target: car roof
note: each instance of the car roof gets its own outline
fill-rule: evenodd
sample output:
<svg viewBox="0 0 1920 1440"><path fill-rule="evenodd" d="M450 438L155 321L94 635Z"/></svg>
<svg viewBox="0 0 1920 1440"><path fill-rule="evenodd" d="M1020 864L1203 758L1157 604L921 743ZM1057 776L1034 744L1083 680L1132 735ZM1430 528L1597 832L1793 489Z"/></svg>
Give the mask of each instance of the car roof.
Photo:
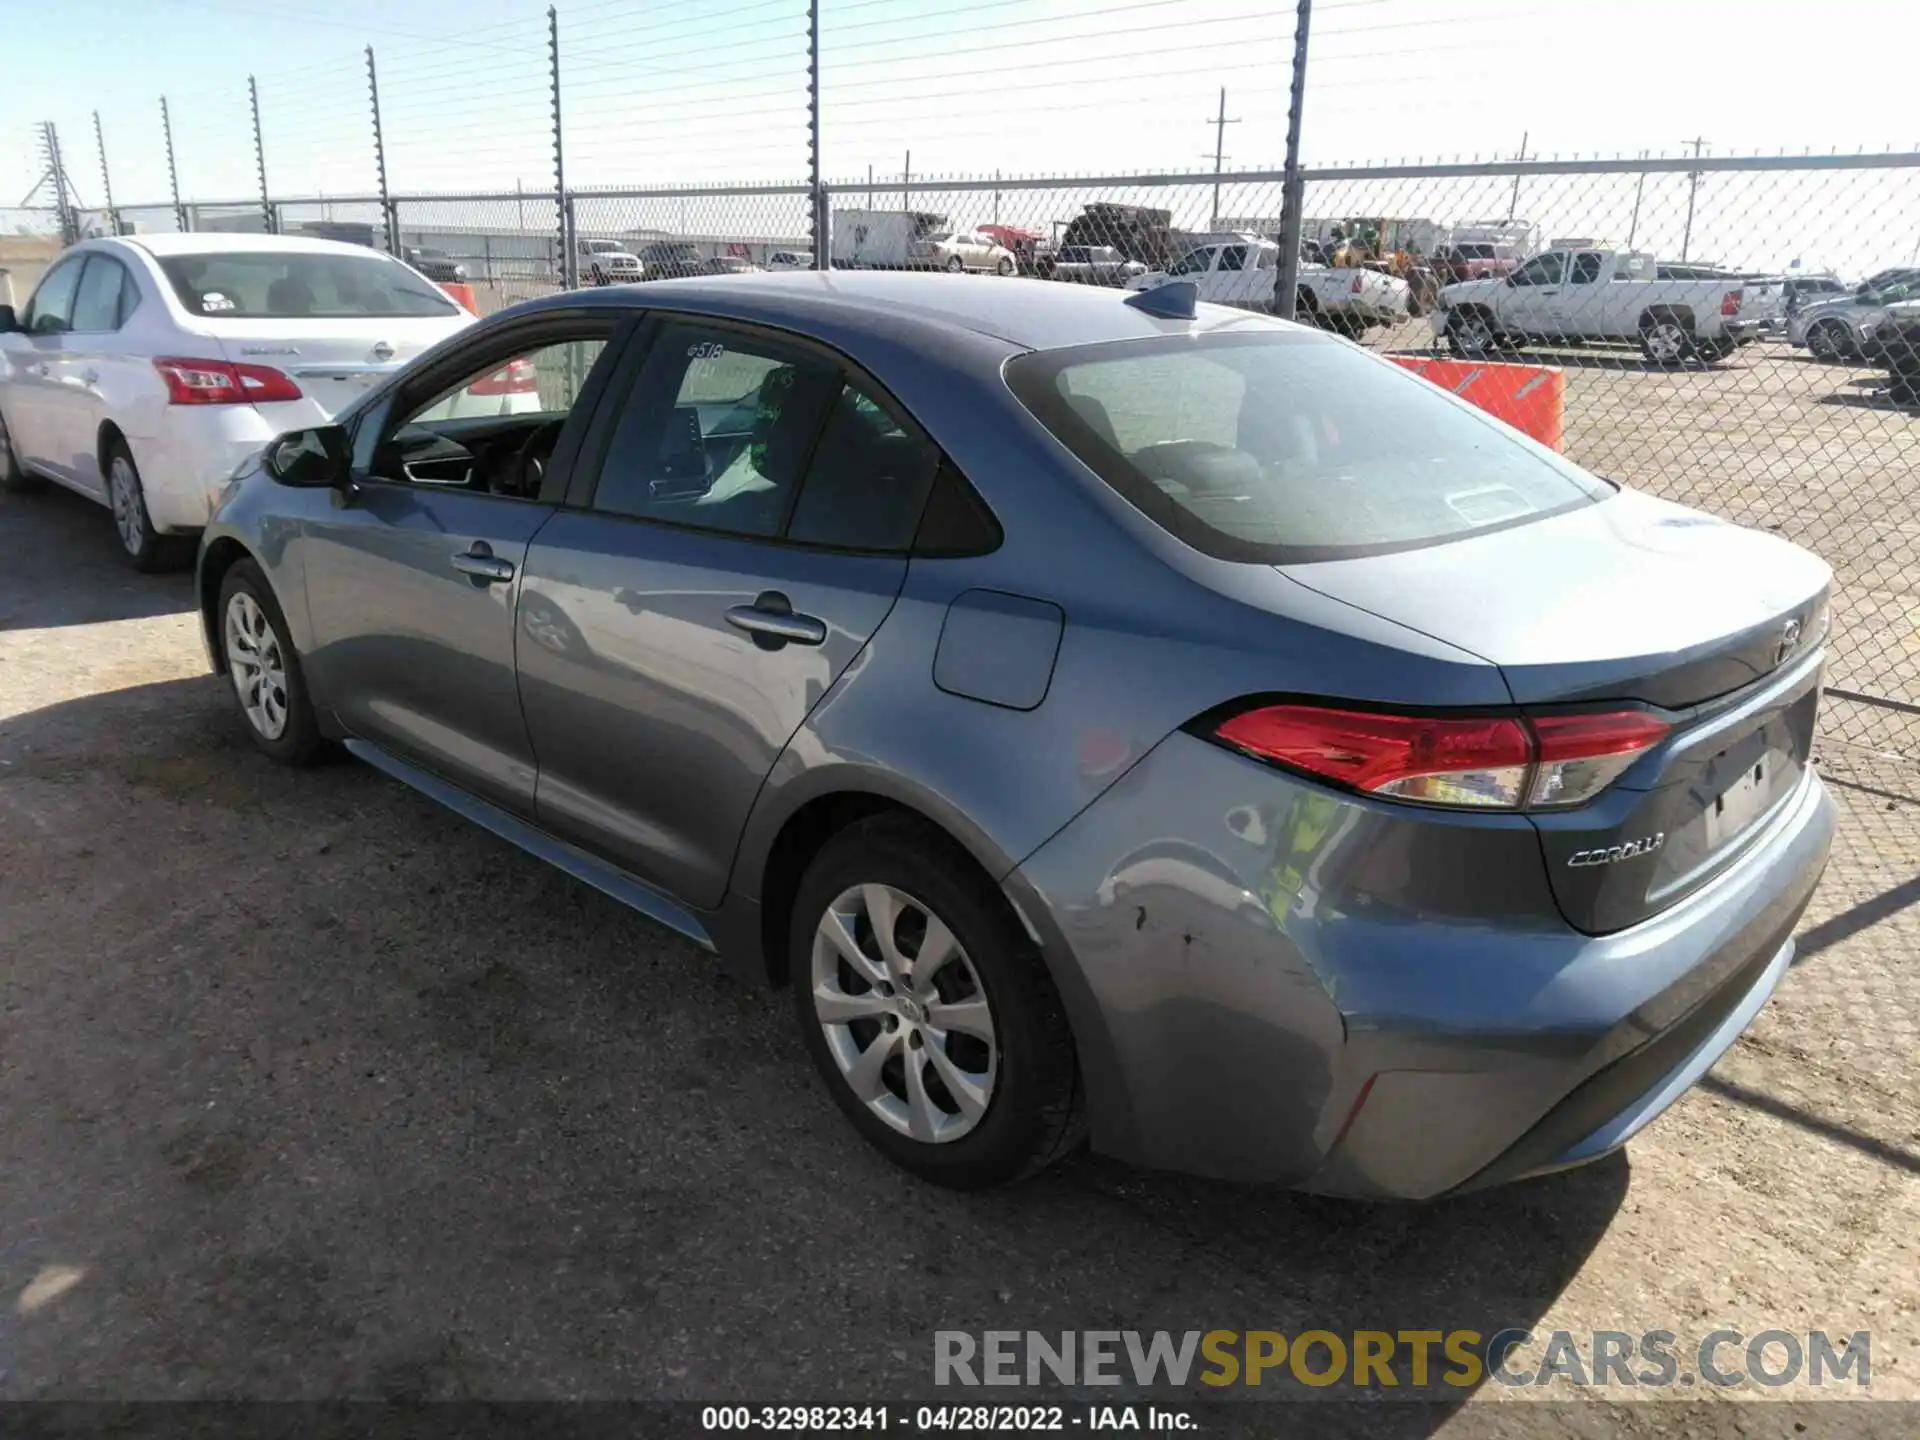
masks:
<svg viewBox="0 0 1920 1440"><path fill-rule="evenodd" d="M564 292L515 307L516 313L574 306L678 309L754 320L804 331L812 324L830 320L838 330L883 329L896 332L903 323L923 325L930 333L955 328L994 338L1025 349L1044 349L1237 327L1284 326L1283 322L1248 311L1202 304L1191 321L1158 318L1124 302L1129 292L1014 278L883 271L789 271L656 281L643 286Z"/></svg>
<svg viewBox="0 0 1920 1440"><path fill-rule="evenodd" d="M243 232L148 233L117 237L119 243L139 248L156 257L229 253L290 253L363 255L384 253L362 245L302 236L282 236Z"/></svg>

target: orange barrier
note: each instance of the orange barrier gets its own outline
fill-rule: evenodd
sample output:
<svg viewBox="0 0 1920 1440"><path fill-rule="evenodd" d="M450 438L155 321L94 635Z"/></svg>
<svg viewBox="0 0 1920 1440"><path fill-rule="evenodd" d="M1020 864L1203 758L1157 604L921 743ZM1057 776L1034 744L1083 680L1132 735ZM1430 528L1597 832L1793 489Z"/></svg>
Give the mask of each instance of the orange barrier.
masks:
<svg viewBox="0 0 1920 1440"><path fill-rule="evenodd" d="M1555 450L1564 449L1565 374L1559 367L1496 362L1477 362L1415 356L1393 355L1386 357Z"/></svg>
<svg viewBox="0 0 1920 1440"><path fill-rule="evenodd" d="M438 287L471 314L478 315L477 302L472 285L466 283L446 282L439 282Z"/></svg>

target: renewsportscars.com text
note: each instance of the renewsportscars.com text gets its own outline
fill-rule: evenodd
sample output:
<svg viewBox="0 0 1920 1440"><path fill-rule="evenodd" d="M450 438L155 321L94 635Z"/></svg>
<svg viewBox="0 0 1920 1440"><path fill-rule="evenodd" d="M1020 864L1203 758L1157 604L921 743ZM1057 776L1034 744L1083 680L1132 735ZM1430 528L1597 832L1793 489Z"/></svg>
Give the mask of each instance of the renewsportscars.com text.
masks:
<svg viewBox="0 0 1920 1440"><path fill-rule="evenodd" d="M1871 1388L1870 1333L1768 1330L1749 1335L1733 1329L1714 1329L1688 1341L1669 1330L1570 1332L1507 1328L1485 1334L1473 1329L1336 1332L1318 1328L1289 1335L1276 1331L937 1331L934 1337L934 1380L940 1386L1100 1385L1241 1387L1470 1388L1487 1381L1507 1386L1777 1388L1796 1384Z"/></svg>

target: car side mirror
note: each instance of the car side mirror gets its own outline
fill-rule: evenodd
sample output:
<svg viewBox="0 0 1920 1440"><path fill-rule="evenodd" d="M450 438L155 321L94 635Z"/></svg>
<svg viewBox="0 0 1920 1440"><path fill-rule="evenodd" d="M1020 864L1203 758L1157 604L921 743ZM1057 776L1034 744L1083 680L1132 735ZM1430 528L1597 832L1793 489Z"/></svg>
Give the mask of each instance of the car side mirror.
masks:
<svg viewBox="0 0 1920 1440"><path fill-rule="evenodd" d="M0 334L11 333L19 333L22 329L14 307L9 304L0 304Z"/></svg>
<svg viewBox="0 0 1920 1440"><path fill-rule="evenodd" d="M322 488L347 486L351 473L351 446L346 429L338 425L326 425L282 434L267 446L263 460L265 472L278 483L292 487Z"/></svg>

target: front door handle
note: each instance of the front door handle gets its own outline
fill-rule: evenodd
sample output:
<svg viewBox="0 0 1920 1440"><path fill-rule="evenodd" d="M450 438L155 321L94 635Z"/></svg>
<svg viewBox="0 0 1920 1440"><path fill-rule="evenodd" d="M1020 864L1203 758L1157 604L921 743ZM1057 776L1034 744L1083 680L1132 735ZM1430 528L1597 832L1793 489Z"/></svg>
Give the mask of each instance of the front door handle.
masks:
<svg viewBox="0 0 1920 1440"><path fill-rule="evenodd" d="M748 633L761 648L776 649L787 643L815 646L823 644L828 631L825 623L815 617L795 613L787 597L776 590L759 594L752 605L735 605L724 612L727 623Z"/></svg>
<svg viewBox="0 0 1920 1440"><path fill-rule="evenodd" d="M475 541L468 551L454 554L450 562L454 569L470 577L476 585L508 582L514 578L515 568L511 562L494 555L486 541Z"/></svg>

